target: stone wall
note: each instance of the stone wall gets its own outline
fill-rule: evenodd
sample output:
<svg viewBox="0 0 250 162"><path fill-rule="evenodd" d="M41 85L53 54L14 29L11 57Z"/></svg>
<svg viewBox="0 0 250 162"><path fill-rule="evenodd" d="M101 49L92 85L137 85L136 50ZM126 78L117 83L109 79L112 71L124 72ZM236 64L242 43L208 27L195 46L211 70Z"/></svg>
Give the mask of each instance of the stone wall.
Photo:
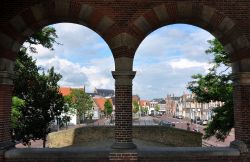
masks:
<svg viewBox="0 0 250 162"><path fill-rule="evenodd" d="M133 126L133 138L140 139L146 141L156 142L164 144L168 146L185 147L200 147L202 144L201 134L189 131L161 126ZM77 146L85 144L89 142L103 141L114 138L114 127L99 126L97 127L85 127L66 130L61 131L52 133L49 134L48 139L48 147L54 148L63 147L73 146Z"/></svg>

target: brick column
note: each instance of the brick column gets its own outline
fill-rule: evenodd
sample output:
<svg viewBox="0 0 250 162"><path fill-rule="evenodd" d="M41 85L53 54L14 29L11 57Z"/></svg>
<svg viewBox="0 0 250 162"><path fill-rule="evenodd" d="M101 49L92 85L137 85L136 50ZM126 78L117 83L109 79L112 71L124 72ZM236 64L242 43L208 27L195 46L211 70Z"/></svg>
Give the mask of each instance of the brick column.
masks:
<svg viewBox="0 0 250 162"><path fill-rule="evenodd" d="M249 152L250 144L250 72L236 72L238 73L234 73L233 77L234 85L234 95L233 93L234 101L234 110L235 130L235 140L231 144L232 147L236 147L242 151L240 152Z"/></svg>
<svg viewBox="0 0 250 162"><path fill-rule="evenodd" d="M5 59L0 59L0 162L4 162L4 152L8 149L14 146L13 142L11 142L10 125L11 108L12 100L13 80L13 71L12 73L13 67L13 61L12 61Z"/></svg>
<svg viewBox="0 0 250 162"><path fill-rule="evenodd" d="M132 137L132 81L134 77L136 72L134 71L113 71L112 74L115 79L115 106L116 104L115 111L115 142L112 146L112 148L119 149L130 149L135 148L137 147L133 144Z"/></svg>

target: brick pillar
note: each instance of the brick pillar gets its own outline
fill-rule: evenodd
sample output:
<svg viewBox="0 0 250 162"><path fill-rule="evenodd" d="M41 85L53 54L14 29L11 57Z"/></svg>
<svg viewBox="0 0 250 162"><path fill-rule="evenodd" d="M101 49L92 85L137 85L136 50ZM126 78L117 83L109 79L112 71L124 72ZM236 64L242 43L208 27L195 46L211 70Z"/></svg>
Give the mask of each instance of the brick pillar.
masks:
<svg viewBox="0 0 250 162"><path fill-rule="evenodd" d="M250 147L250 72L236 72L238 73L234 73L233 77L234 85L234 105L235 135L235 140L231 144L232 147L236 147L242 151L240 152L248 152Z"/></svg>
<svg viewBox="0 0 250 162"><path fill-rule="evenodd" d="M10 125L11 108L12 100L13 80L12 81L13 75L13 71L12 73L13 67L13 61L12 61L5 59L1 59L0 57L0 162L4 162L4 152L8 149L14 146L13 142L11 142Z"/></svg>
<svg viewBox="0 0 250 162"><path fill-rule="evenodd" d="M123 161L132 162L137 162L138 160L138 153L134 152L112 152L111 154L110 152L109 158L109 162L120 162L118 161L125 162Z"/></svg>
<svg viewBox="0 0 250 162"><path fill-rule="evenodd" d="M135 148L137 147L133 144L132 137L132 81L134 77L136 72L132 71L113 71L112 74L115 79L115 131L115 142L112 146L112 148L119 149L130 149Z"/></svg>

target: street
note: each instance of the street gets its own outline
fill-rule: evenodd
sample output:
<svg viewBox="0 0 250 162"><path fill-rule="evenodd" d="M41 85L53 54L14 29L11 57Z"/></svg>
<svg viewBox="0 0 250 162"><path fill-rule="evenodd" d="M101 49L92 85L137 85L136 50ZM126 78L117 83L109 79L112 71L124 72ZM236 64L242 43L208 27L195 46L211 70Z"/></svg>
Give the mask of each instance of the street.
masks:
<svg viewBox="0 0 250 162"><path fill-rule="evenodd" d="M187 123L189 123L190 125L190 130L197 129L195 130L199 130L200 133L204 134L204 128L207 126L203 126L198 124L190 124L192 123L191 122L184 119L178 119L170 117L166 115L162 115L164 116L161 116L160 120L165 120L170 122L174 122L175 123L175 127L178 128L187 130ZM218 147L227 147L231 144L229 143L235 139L234 132L234 128L230 133L228 137L226 138L224 142L220 141L218 141L214 136L209 139L204 140L203 138L203 143L205 143L211 146Z"/></svg>
<svg viewBox="0 0 250 162"><path fill-rule="evenodd" d="M187 130L187 123L189 123L190 125L190 129L191 131L195 129L196 131L197 129L200 133L204 134L204 129L206 126L201 125L192 123L191 125L191 122L184 119L179 119L175 118L165 115L157 117L146 116L142 117L138 120L133 121L133 125L159 125L153 121L156 120L162 120L170 122L175 124L175 128L177 128ZM228 137L226 138L224 142L220 141L219 141L214 137L209 138L211 139L203 139L203 143L208 146L221 147L227 147L231 144L229 143L234 140L234 128L230 133Z"/></svg>

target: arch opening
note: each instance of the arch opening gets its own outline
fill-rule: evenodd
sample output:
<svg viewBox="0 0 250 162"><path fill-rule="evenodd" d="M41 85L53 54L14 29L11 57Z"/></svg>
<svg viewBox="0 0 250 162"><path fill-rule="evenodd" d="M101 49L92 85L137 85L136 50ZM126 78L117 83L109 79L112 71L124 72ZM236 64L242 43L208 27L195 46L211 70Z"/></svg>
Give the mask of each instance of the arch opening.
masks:
<svg viewBox="0 0 250 162"><path fill-rule="evenodd" d="M216 38L203 29L191 25L183 24L173 24L161 28L155 31L145 38L138 48L135 55L134 62L134 67L137 72L137 74L134 80L134 89L133 93L138 95L142 101L141 106L143 109L147 109L146 113L143 112L144 117L141 118L142 123L144 124L143 120L152 120L151 124L160 124L165 122L172 126L186 130L188 129L196 131L198 130L204 134L204 129L214 114L214 110L218 105L222 106L222 101L218 101L198 102L194 94L186 88L191 81L195 81L190 76L200 74L204 76L212 73L210 69L215 65L212 61L214 60L214 54L204 54L212 45L206 41L215 39ZM218 140L214 137L209 140L203 142L212 143L211 145L224 147L230 145L230 142L234 140L234 135L232 132L226 139L226 142L214 142ZM216 70L216 75L223 74L227 75L232 73L231 67L221 64ZM233 81L227 81L231 84Z"/></svg>
<svg viewBox="0 0 250 162"><path fill-rule="evenodd" d="M65 23L61 23L59 24L55 24L48 26L55 28L58 37L53 45L53 52L49 49L45 48L41 45L31 45L26 42L23 46L30 50L31 47L36 49L37 53L33 53L28 50L28 57L32 57L33 60L36 60L36 65L41 68L36 75L43 75L44 72L47 77L47 71L53 67L56 74L62 74L62 79L58 82L59 94L63 94L64 98L73 94L77 94L73 91L79 90L89 96L89 99L92 103L90 107L84 111L78 111L82 113L79 116L77 108L69 107L69 111L62 111L61 115L55 115L55 121L51 127L54 131L59 129L60 124L64 124L64 127L60 128L60 129L64 129L68 127L77 127L79 124L92 126L105 125L108 120L104 119L105 115L104 104L107 99L111 101L112 110L114 110L114 86L114 82L110 73L114 68L114 64L112 54L109 48L103 39L97 34L91 30L80 25ZM78 145L76 133L75 133L68 139L72 139L72 145ZM31 147L41 147L39 141L37 142L32 142ZM19 77L14 81L14 85L22 80L22 76ZM14 89L14 94L20 98L19 91ZM37 87L38 94L45 93ZM62 123L62 122L65 117L70 121ZM20 57L17 57L18 63L22 63ZM32 85L26 88L31 90L32 92ZM50 145L54 143L51 140ZM25 66L30 64L24 63ZM108 94L104 93L108 90ZM110 115L114 116L114 112ZM16 147L24 147L19 145ZM29 103L34 106L35 104ZM42 98L40 100L42 103Z"/></svg>

